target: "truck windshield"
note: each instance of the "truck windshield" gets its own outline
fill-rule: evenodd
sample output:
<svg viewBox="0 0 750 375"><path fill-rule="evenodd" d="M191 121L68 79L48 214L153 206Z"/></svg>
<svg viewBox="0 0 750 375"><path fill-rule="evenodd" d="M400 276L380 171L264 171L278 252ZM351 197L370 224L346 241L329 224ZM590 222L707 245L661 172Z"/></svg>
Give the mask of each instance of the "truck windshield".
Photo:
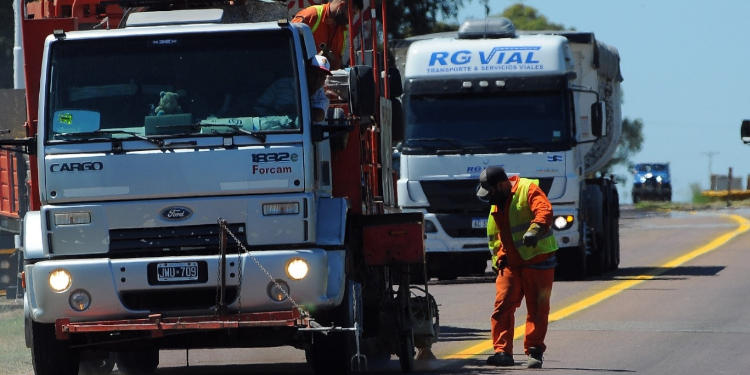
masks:
<svg viewBox="0 0 750 375"><path fill-rule="evenodd" d="M668 166L665 164L637 164L636 167L637 171L640 172L646 173L647 172L664 172L668 171Z"/></svg>
<svg viewBox="0 0 750 375"><path fill-rule="evenodd" d="M280 132L298 132L300 128L300 93L291 34L287 30L267 31L182 34L61 41L53 44L48 92L47 140L63 142L92 141L106 139L149 139L183 135L240 134Z"/></svg>
<svg viewBox="0 0 750 375"><path fill-rule="evenodd" d="M566 112L566 101L559 91L536 93L518 93L495 95L458 95L412 96L405 99L405 127L403 152L425 154L431 153L504 152L546 151L565 148L569 143L570 132Z"/></svg>

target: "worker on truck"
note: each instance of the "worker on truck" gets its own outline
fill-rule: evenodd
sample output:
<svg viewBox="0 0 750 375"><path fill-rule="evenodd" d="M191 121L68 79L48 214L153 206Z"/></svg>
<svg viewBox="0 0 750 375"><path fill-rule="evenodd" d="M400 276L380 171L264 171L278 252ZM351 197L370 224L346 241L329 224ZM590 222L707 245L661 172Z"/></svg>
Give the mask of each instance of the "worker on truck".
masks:
<svg viewBox="0 0 750 375"><path fill-rule="evenodd" d="M497 270L495 303L491 319L491 332L495 354L488 358L487 363L496 366L511 366L515 364L513 359L514 313L522 298L526 296L527 316L524 349L528 357L527 368L541 368L545 349L544 339L547 331L551 292L556 264L555 252L558 247L550 228L552 221L552 207L547 197L535 180L514 176L508 177L502 167L491 166L480 172L480 186L477 196L491 204L487 227L489 247L492 253L492 267Z"/></svg>
<svg viewBox="0 0 750 375"><path fill-rule="evenodd" d="M298 12L292 20L294 22L305 23L311 28L317 49L323 52L330 61L332 70L340 69L343 65L345 48L344 48L347 38L348 12L348 0L333 0L327 4L310 6ZM362 0L352 0L355 12L361 11L363 3Z"/></svg>

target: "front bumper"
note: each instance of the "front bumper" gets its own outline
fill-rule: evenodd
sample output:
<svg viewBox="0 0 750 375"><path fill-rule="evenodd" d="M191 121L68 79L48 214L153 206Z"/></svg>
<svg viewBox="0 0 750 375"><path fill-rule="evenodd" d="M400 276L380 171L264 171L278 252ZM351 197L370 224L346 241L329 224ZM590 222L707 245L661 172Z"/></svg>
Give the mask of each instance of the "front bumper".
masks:
<svg viewBox="0 0 750 375"><path fill-rule="evenodd" d="M489 252L486 236L486 215L477 216L477 218L485 221L485 228L481 228L482 236L454 237L448 234L435 214L431 213L423 212L425 221L431 221L437 232L426 232L425 247L427 253L459 253L482 252Z"/></svg>
<svg viewBox="0 0 750 375"><path fill-rule="evenodd" d="M25 266L29 315L33 321L44 323L54 323L57 319L66 318L73 322L144 318L152 314L162 314L166 316L191 316L210 315L214 313L217 299L214 291L218 291L220 255L115 259L104 258L84 259L54 260L42 261ZM226 255L226 286L228 291L234 291L234 298L228 298L226 311L245 313L288 310L295 308L289 300L278 302L269 297L270 278L255 262L252 256L263 266L274 279L284 281L289 287L289 294L298 304L314 308L327 308L340 304L343 298L345 281L344 266L345 254L343 250L329 251L318 249L300 250L278 250ZM154 285L149 282L149 263L204 261L207 265L207 276L206 281L188 284ZM58 293L50 289L48 282L50 272L63 268L73 276L71 286L65 291ZM310 271L303 280L292 280L285 271L288 262L295 258L301 258L308 262ZM91 303L89 308L81 312L72 309L69 302L70 293L83 289L90 295Z"/></svg>

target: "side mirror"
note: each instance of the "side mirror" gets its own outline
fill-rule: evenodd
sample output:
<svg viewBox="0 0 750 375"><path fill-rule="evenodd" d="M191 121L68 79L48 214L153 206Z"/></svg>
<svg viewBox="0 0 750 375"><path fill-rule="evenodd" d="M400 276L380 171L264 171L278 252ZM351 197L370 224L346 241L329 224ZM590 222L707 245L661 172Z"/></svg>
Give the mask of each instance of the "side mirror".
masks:
<svg viewBox="0 0 750 375"><path fill-rule="evenodd" d="M349 102L352 113L366 120L375 113L375 104L373 72L371 67L362 65L352 66L349 72Z"/></svg>
<svg viewBox="0 0 750 375"><path fill-rule="evenodd" d="M390 67L388 73L390 97L394 98L398 97L403 94L403 88L401 75L398 69L394 67Z"/></svg>
<svg viewBox="0 0 750 375"><path fill-rule="evenodd" d="M592 134L598 138L606 135L604 123L605 106L604 102L599 101L592 104L590 112Z"/></svg>
<svg viewBox="0 0 750 375"><path fill-rule="evenodd" d="M746 144L750 144L750 120L743 120L741 127L741 140Z"/></svg>

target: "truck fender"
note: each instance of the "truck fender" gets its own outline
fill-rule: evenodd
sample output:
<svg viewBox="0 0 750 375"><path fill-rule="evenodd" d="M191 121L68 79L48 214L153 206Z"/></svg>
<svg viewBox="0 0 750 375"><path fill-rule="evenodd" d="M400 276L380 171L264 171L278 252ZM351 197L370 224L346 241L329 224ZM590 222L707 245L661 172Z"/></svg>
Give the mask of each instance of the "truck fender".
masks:
<svg viewBox="0 0 750 375"><path fill-rule="evenodd" d="M25 343L27 348L31 348L32 344L31 325L32 327L31 308L28 299L30 294L26 293L24 295L24 331Z"/></svg>
<svg viewBox="0 0 750 375"><path fill-rule="evenodd" d="M25 214L23 221L22 248L24 259L37 259L44 258L43 230L41 220L41 216L39 211L30 211Z"/></svg>
<svg viewBox="0 0 750 375"><path fill-rule="evenodd" d="M326 198L322 197L318 199L318 203L316 232L317 244L325 246L340 246L344 244L346 232L347 213L348 207L348 202L346 198Z"/></svg>

